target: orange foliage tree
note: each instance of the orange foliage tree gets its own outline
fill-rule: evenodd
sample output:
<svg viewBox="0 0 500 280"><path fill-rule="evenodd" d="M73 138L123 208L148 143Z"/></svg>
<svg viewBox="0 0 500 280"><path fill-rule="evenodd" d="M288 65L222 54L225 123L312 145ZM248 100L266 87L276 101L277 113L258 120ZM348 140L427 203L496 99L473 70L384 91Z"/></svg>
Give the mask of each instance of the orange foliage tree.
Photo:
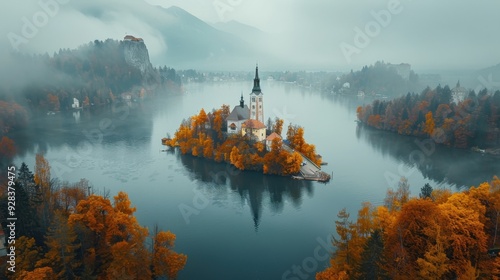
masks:
<svg viewBox="0 0 500 280"><path fill-rule="evenodd" d="M430 110L425 116L425 123L424 132L428 134L430 136L432 136L433 133L435 128L435 124L432 112Z"/></svg>
<svg viewBox="0 0 500 280"><path fill-rule="evenodd" d="M0 141L0 155L4 156L3 157L11 159L16 153L16 147L14 141L9 138L5 136L4 135Z"/></svg>
<svg viewBox="0 0 500 280"><path fill-rule="evenodd" d="M263 159L263 170L265 174L288 175L295 174L300 171L300 165L302 161L302 156L296 152L291 153L287 151L283 148L283 144L281 138L275 138L272 140L271 151L266 153Z"/></svg>
<svg viewBox="0 0 500 280"><path fill-rule="evenodd" d="M0 99L0 135L3 133L7 133L13 129L17 129L26 126L28 119L28 115L26 109L18 104L14 102L7 102Z"/></svg>
<svg viewBox="0 0 500 280"><path fill-rule="evenodd" d="M40 154L36 154L36 160L34 177L34 181L38 188L39 197L41 197L41 200L38 206L37 213L43 227L48 227L54 208L54 198L51 182L50 163Z"/></svg>
<svg viewBox="0 0 500 280"><path fill-rule="evenodd" d="M297 151L310 160L319 166L321 163L321 158L316 153L315 146L307 143L304 139L304 129L299 126L294 126L290 124L287 131L287 140L289 141L291 148Z"/></svg>
<svg viewBox="0 0 500 280"><path fill-rule="evenodd" d="M500 270L500 259L488 255L487 250L495 244L498 227L497 219L498 207L497 201L500 196L500 179L494 177L491 183L486 182L477 187L472 187L464 192L454 193L444 190L434 190L429 197L410 197L406 187L408 183L403 178L397 191L388 191L386 205L371 209L368 205L364 205L358 214L358 220L355 224L348 220L349 216L345 209L340 211L336 223L337 235L332 242L336 249L330 262L331 266L316 275L316 279L336 279L342 277L346 279L498 279L497 275ZM375 236L380 241L374 242Z"/></svg>
<svg viewBox="0 0 500 280"><path fill-rule="evenodd" d="M281 135L283 126L283 122L285 122L281 119L277 118L276 117L275 122L273 126L273 131L279 135Z"/></svg>
<svg viewBox="0 0 500 280"><path fill-rule="evenodd" d="M53 111L57 111L56 112L60 110L60 104L58 96L54 94L49 93L47 96L47 98L49 105L49 110Z"/></svg>
<svg viewBox="0 0 500 280"><path fill-rule="evenodd" d="M169 231L166 232L162 231L157 231L153 238L153 258L152 263L154 275L156 277L161 276L165 277L166 276L170 279L176 279L179 271L182 270L185 265L188 257L183 254L176 253L173 249L176 237L175 235Z"/></svg>
<svg viewBox="0 0 500 280"><path fill-rule="evenodd" d="M202 108L198 115L192 116L190 119L183 121L171 140L165 143L172 147L178 146L182 154L190 154L194 156L212 159L218 162L227 162L232 164L237 168L241 170L249 170L262 171L267 174L285 175L297 174L300 170L300 165L302 162L302 155L308 158L317 165L321 165L321 159L316 153L314 145L306 143L303 137L304 132L303 128L299 127L290 126L287 135L291 142L291 147L296 150L291 152L281 146L283 145L281 138L272 144L276 147L270 151L266 151L265 143L256 141L246 136L235 134L224 136L222 132L225 118L229 115L229 106L223 105L220 110L215 110L208 116ZM281 133L283 120L277 118L273 128L275 132Z"/></svg>
<svg viewBox="0 0 500 280"><path fill-rule="evenodd" d="M134 215L136 208L132 206L127 194L121 191L114 198L113 204L107 199L100 196L92 195L79 203L75 212L69 216L68 223L81 235L82 244L88 244L81 249L85 254L84 259L89 260L89 264L84 264L87 270L92 269L92 274L109 279L151 279L152 275L175 275L184 267L187 257L173 251L175 235L173 241L171 234L167 240L161 239L165 234L160 235L160 239L152 253L146 249L146 240L149 230L139 225ZM164 254L158 257L156 252L165 252L159 249L167 245L169 250L167 256L163 258ZM163 266L158 263L158 259L164 262ZM168 273L164 274L163 268L168 269ZM158 239L157 235L152 239Z"/></svg>

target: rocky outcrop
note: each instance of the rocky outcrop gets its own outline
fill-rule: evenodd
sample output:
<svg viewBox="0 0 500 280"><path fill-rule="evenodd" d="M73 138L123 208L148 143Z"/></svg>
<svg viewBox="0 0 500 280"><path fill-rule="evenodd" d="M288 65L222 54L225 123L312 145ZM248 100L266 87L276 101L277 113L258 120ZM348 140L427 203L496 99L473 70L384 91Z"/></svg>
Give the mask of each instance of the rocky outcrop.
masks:
<svg viewBox="0 0 500 280"><path fill-rule="evenodd" d="M149 59L149 54L146 46L142 40L139 41L125 40L122 42L123 46L123 50L125 59L128 64L137 68L141 70L142 75L148 71L152 71L152 66Z"/></svg>
<svg viewBox="0 0 500 280"><path fill-rule="evenodd" d="M157 72L153 68L149 58L149 53L147 48L144 42L141 38L136 38L130 35L127 35L122 42L124 56L126 63L140 70L142 75L145 82L159 82L159 76Z"/></svg>

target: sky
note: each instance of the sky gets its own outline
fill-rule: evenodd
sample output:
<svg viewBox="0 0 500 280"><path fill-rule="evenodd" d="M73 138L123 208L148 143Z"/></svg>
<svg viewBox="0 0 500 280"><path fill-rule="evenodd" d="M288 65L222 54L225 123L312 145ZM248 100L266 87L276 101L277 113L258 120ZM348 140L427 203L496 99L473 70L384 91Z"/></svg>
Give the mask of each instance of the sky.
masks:
<svg viewBox="0 0 500 280"><path fill-rule="evenodd" d="M68 0L37 0L31 1L3 1L0 5L0 15L2 23L0 27L0 59L16 49L25 52L53 52L63 48L73 48L97 39L103 40L109 38L121 39L126 33L136 33L145 38L153 64L155 57L160 57L167 47L158 26L150 22L156 12L150 5L157 5L165 8L175 5L184 9L199 18L210 23L234 20L253 26L271 35L274 41L260 42L264 46L268 43L269 49L280 50L283 56L288 57L307 70L322 69L356 69L380 60L393 63L410 63L414 69L426 70L431 69L448 70L479 69L500 63L500 44L498 11L500 11L500 1L494 0L465 1L447 0L434 1L430 0L359 0L355 1L339 0L139 0L90 0L86 1ZM36 21L35 29L28 27Z"/></svg>

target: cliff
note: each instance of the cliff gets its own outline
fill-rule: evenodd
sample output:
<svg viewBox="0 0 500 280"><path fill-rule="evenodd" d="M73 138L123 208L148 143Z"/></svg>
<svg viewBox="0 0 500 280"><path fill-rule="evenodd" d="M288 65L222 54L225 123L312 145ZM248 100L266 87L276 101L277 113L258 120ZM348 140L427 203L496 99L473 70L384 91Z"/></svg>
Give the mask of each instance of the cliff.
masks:
<svg viewBox="0 0 500 280"><path fill-rule="evenodd" d="M160 78L157 72L153 68L149 58L149 53L145 43L141 38L136 38L132 36L127 35L121 43L125 60L127 64L140 70L143 77L144 81L149 83L154 82L159 82Z"/></svg>

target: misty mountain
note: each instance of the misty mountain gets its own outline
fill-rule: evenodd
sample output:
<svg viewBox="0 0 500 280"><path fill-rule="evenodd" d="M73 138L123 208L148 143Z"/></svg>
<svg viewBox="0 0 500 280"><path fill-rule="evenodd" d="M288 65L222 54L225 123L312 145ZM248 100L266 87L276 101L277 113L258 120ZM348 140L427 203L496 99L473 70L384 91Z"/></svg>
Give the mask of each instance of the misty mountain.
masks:
<svg viewBox="0 0 500 280"><path fill-rule="evenodd" d="M254 44L256 40L263 41L268 41L269 34L266 33L252 26L244 24L234 20L226 22L221 22L213 23L212 26L221 31L232 34L244 40L249 43Z"/></svg>
<svg viewBox="0 0 500 280"><path fill-rule="evenodd" d="M157 92L168 93L178 91L180 87L180 77L176 75L175 70L167 67L153 68L150 61L147 47L141 39L128 35L131 39L120 41L109 39L103 41L95 40L76 49L61 49L52 56L46 55L25 56L21 55L13 56L13 64L16 64L16 71L26 73L17 79L17 86L6 84L0 85L0 99L13 99L27 106L31 109L43 112L50 111L64 111L72 108L73 98L77 98L84 107L88 106L109 104L127 95L138 99ZM37 75L43 76L44 80L32 79Z"/></svg>
<svg viewBox="0 0 500 280"><path fill-rule="evenodd" d="M178 7L174 6L166 9L158 7L163 10L170 19L169 23L159 27L166 42L167 50L164 56L168 64L177 68L216 69L224 69L236 63L254 63L260 55L255 46L235 35L217 29Z"/></svg>

